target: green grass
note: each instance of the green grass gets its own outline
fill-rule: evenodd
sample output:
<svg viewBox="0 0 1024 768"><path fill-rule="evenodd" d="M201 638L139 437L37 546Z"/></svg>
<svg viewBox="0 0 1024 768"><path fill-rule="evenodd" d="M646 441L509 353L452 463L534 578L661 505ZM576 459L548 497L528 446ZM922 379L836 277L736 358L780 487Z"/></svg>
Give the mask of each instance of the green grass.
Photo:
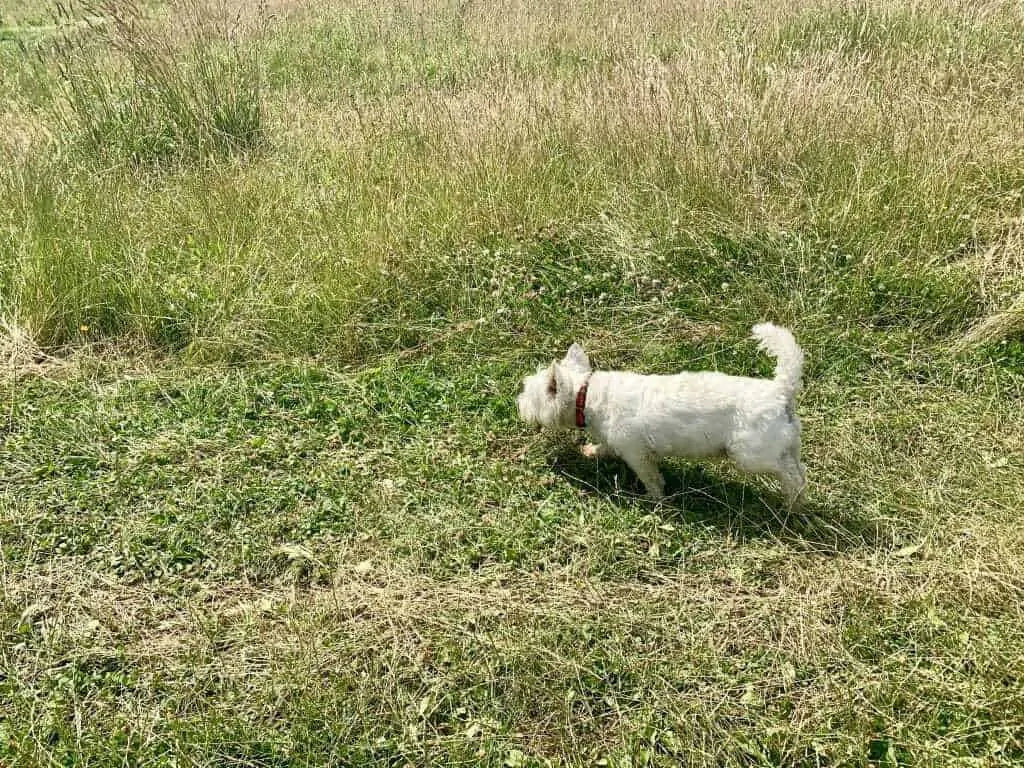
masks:
<svg viewBox="0 0 1024 768"><path fill-rule="evenodd" d="M1013 2L902 8L887 2L689 5L568 2L553 16L546 6L432 3L382 6L272 4L255 12L187 2L149 5L128 36L129 5L102 3L112 22L86 34L36 2L0 2L0 404L0 765L43 765L943 766L1014 765L1024 760L1024 543L1018 519L1024 500L1020 415L1024 378L1022 15ZM726 463L665 462L669 501L653 505L623 464L583 460L569 435L539 435L518 423L513 400L522 376L581 340L598 366L668 373L685 368L768 375L773 367L746 337L763 318L790 325L808 354L801 412L810 485L803 513L786 514L770 481L743 477Z"/></svg>
<svg viewBox="0 0 1024 768"><path fill-rule="evenodd" d="M105 163L128 160L135 165L164 165L172 161L202 160L213 155L255 151L264 140L258 42L244 49L218 39L214 16L202 3L182 4L178 10L193 14L191 18L178 19L179 28L168 31L144 23L144 9L134 3L102 0L83 21L59 5L57 19L64 27L51 53L57 65L59 106L55 108L61 130L77 138L79 153Z"/></svg>

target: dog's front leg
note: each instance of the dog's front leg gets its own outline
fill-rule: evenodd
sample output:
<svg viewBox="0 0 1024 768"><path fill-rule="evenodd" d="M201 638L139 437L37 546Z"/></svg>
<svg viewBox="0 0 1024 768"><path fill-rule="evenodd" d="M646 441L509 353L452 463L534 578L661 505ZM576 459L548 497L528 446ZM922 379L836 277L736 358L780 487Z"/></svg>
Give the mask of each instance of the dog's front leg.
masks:
<svg viewBox="0 0 1024 768"><path fill-rule="evenodd" d="M588 442L580 448L581 453L588 458L606 458L615 456L615 453L605 444L597 444Z"/></svg>
<svg viewBox="0 0 1024 768"><path fill-rule="evenodd" d="M620 453L621 457L634 472L644 485L649 496L653 499L662 499L664 495L664 481L663 477L658 469L655 457L646 451L637 450Z"/></svg>

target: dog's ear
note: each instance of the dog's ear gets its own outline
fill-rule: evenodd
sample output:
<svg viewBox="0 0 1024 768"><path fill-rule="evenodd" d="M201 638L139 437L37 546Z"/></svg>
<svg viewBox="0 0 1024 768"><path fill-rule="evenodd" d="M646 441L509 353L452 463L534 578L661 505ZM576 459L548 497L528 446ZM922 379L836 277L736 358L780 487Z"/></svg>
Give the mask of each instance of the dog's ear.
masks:
<svg viewBox="0 0 1024 768"><path fill-rule="evenodd" d="M591 365L590 361L582 346L577 343L573 343L569 348L565 357L562 362L563 365L570 366L582 371L591 371Z"/></svg>
<svg viewBox="0 0 1024 768"><path fill-rule="evenodd" d="M552 366L551 378L549 382L548 391L551 397L571 391L573 386L572 378L570 372L566 371L564 365L555 362Z"/></svg>

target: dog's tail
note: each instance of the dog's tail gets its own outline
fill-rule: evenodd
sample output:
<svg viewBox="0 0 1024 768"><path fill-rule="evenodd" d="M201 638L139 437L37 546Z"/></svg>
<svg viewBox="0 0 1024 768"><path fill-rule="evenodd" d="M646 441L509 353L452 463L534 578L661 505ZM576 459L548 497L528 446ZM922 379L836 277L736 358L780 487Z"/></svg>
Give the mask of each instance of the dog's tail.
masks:
<svg viewBox="0 0 1024 768"><path fill-rule="evenodd" d="M770 323L764 323L753 326L752 337L759 341L759 347L776 358L775 380L793 396L800 388L804 358L802 350L789 330Z"/></svg>

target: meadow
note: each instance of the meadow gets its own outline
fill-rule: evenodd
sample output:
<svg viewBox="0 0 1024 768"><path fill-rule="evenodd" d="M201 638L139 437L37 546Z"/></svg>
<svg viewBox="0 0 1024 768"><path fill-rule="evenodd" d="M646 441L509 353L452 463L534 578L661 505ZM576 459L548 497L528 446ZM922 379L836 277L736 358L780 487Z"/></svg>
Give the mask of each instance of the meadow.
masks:
<svg viewBox="0 0 1024 768"><path fill-rule="evenodd" d="M1010 766L1024 763L1024 9L1015 0L540 0L109 1L79 4L0 0L0 766L486 766ZM519 423L513 402L521 377L581 341L599 368L770 374L748 333L762 319L790 326L808 357L800 403L809 486L803 510L787 513L772 482L742 476L726 463L666 461L667 501L653 504L622 463L582 459L577 436L539 434Z"/></svg>

